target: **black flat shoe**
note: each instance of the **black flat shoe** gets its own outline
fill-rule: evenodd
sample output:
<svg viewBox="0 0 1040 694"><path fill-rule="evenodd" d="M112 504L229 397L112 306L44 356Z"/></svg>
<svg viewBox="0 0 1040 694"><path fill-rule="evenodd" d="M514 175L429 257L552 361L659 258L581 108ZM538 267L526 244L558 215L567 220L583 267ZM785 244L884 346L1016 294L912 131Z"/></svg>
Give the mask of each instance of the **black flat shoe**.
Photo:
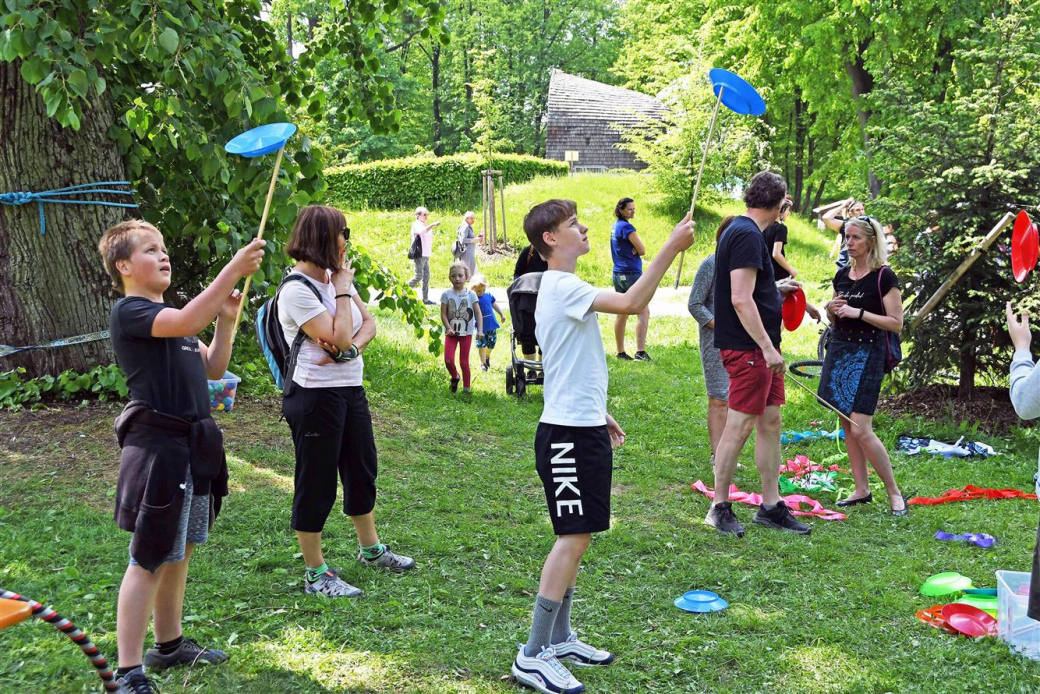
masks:
<svg viewBox="0 0 1040 694"><path fill-rule="evenodd" d="M856 498L847 498L836 502L836 507L845 508L861 504L871 503L873 501L871 492L866 495L867 496Z"/></svg>
<svg viewBox="0 0 1040 694"><path fill-rule="evenodd" d="M899 510L891 509L891 514L896 517L905 517L909 515L909 507L907 502L905 496L901 496L904 506L904 508Z"/></svg>

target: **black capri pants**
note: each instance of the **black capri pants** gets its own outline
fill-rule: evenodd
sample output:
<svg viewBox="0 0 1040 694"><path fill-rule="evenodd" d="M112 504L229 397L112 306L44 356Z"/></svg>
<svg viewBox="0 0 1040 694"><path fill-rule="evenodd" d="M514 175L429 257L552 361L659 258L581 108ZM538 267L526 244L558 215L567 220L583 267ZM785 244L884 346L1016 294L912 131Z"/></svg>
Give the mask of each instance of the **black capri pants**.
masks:
<svg viewBox="0 0 1040 694"><path fill-rule="evenodd" d="M374 509L376 495L377 455L370 413L364 388L360 386L325 388L305 388L295 385L283 400L283 413L291 429L296 459L291 528L303 532L321 532L336 500L338 475L344 489L343 511L348 516L365 515Z"/></svg>

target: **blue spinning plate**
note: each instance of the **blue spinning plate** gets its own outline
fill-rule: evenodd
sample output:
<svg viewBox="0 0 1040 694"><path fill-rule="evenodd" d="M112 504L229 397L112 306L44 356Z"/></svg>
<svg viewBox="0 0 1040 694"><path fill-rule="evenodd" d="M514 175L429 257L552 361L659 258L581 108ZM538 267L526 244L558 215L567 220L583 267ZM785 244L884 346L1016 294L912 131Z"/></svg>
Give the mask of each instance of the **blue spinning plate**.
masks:
<svg viewBox="0 0 1040 694"><path fill-rule="evenodd" d="M713 85L714 94L718 97L721 90L721 102L732 111L738 114L760 116L766 112L766 104L754 87L737 75L727 70L719 68L715 68L709 71L709 77Z"/></svg>
<svg viewBox="0 0 1040 694"><path fill-rule="evenodd" d="M719 611L728 607L728 602L721 598L715 592L707 591L695 590L693 591L688 591L678 598L674 599L674 605L680 609L688 612L699 613L706 613Z"/></svg>
<svg viewBox="0 0 1040 694"><path fill-rule="evenodd" d="M285 143L296 131L297 127L291 123L285 122L281 123L272 123L254 128L235 137L225 145L225 149L228 153L253 158L276 151L282 147Z"/></svg>

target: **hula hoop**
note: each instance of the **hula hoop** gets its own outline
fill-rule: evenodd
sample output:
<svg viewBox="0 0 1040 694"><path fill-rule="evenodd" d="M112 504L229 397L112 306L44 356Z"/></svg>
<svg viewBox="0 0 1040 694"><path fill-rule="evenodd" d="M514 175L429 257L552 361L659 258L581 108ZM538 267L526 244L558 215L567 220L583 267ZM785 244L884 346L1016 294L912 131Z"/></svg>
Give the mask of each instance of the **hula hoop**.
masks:
<svg viewBox="0 0 1040 694"><path fill-rule="evenodd" d="M49 623L65 635L80 648L93 665L102 681L105 691L112 692L118 691L114 673L105 657L85 633L68 620L49 607L13 592L0 589L0 598L27 602L31 607L33 617Z"/></svg>

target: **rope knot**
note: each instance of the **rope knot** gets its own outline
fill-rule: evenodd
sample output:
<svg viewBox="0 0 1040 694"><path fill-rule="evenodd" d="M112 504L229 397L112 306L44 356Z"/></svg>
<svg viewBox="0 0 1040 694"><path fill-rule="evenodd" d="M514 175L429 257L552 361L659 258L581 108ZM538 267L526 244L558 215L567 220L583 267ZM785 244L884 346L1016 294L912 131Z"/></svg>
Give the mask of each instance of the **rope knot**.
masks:
<svg viewBox="0 0 1040 694"><path fill-rule="evenodd" d="M27 204L35 200L36 194L29 192L11 192L0 194L0 204L4 204L12 206Z"/></svg>

